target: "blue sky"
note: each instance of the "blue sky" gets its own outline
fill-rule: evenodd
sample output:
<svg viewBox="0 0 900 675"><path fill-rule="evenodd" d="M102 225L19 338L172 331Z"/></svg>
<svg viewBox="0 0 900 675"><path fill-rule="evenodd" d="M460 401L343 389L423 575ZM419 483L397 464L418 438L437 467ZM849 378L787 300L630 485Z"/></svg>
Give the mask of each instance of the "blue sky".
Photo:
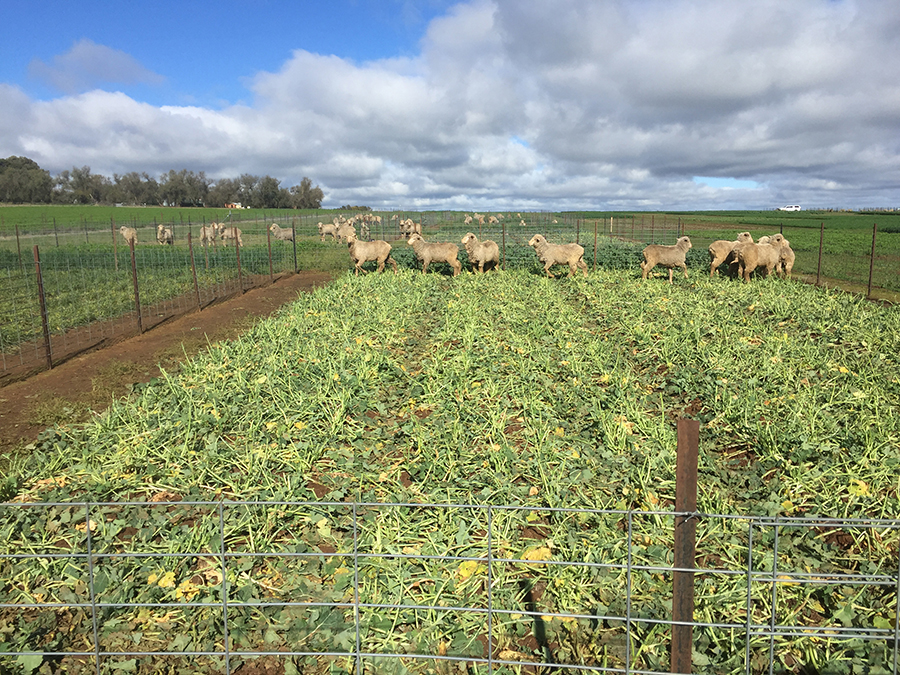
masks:
<svg viewBox="0 0 900 675"><path fill-rule="evenodd" d="M27 155L52 173L86 165L97 173L204 171L212 179L249 173L275 176L287 187L308 176L325 191L325 204L365 203L375 207L485 209L679 209L772 208L790 202L812 207L900 206L900 88L893 65L900 65L900 4L892 0L759 0L747 4L710 0L334 0L330 2L227 1L223 2L35 2L2 3L0 21L6 27L0 50L0 156Z"/></svg>

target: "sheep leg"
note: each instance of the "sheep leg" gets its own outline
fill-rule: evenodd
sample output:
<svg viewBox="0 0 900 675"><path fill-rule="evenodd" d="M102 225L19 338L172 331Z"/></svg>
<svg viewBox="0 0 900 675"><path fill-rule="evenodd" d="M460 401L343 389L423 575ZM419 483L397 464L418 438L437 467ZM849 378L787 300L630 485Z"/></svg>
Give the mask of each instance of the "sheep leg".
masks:
<svg viewBox="0 0 900 675"><path fill-rule="evenodd" d="M385 259L379 258L377 261L378 265L376 271L379 273L383 273L385 264Z"/></svg>
<svg viewBox="0 0 900 675"><path fill-rule="evenodd" d="M388 262L392 265L395 275L398 271L397 263L396 262L392 257L388 256L386 262Z"/></svg>
<svg viewBox="0 0 900 675"><path fill-rule="evenodd" d="M688 276L688 272L687 269L686 264L683 264L682 267L684 274L684 276L687 280Z"/></svg>
<svg viewBox="0 0 900 675"><path fill-rule="evenodd" d="M670 285L673 284L673 269L675 268L669 267L669 283Z"/></svg>
<svg viewBox="0 0 900 675"><path fill-rule="evenodd" d="M427 272L428 264L429 266L429 261L427 260L423 260L423 268L422 270L423 274Z"/></svg>
<svg viewBox="0 0 900 675"><path fill-rule="evenodd" d="M549 271L552 263L550 264L545 265L545 271L549 278L556 278L554 277L556 276Z"/></svg>

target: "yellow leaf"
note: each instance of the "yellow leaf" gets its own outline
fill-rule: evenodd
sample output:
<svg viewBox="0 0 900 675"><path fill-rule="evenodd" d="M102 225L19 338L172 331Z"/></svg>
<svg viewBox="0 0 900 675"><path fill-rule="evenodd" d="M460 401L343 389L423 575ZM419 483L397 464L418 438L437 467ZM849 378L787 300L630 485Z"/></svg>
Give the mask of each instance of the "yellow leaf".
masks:
<svg viewBox="0 0 900 675"><path fill-rule="evenodd" d="M553 434L559 437L563 437L564 435L564 430L562 427L558 427L554 430Z"/></svg>
<svg viewBox="0 0 900 675"><path fill-rule="evenodd" d="M159 579L158 586L162 588L170 588L175 587L175 576L174 572L169 571L171 572L167 572Z"/></svg>
<svg viewBox="0 0 900 675"><path fill-rule="evenodd" d="M267 380L267 375L263 375L258 378L257 377L256 383L259 384L264 384Z"/></svg>
<svg viewBox="0 0 900 675"><path fill-rule="evenodd" d="M480 565L476 560L468 560L461 563L457 571L457 575L462 582L475 574L485 569L483 565Z"/></svg>
<svg viewBox="0 0 900 675"><path fill-rule="evenodd" d="M549 547L538 547L527 550L522 556L525 561L537 562L549 560L552 556L552 554Z"/></svg>
<svg viewBox="0 0 900 675"><path fill-rule="evenodd" d="M199 592L199 588L188 579L185 579L176 589L175 595L177 599L183 599L189 601L193 599Z"/></svg>
<svg viewBox="0 0 900 675"><path fill-rule="evenodd" d="M303 422L299 421L294 423L294 427L298 430L302 430L306 428L307 425Z"/></svg>

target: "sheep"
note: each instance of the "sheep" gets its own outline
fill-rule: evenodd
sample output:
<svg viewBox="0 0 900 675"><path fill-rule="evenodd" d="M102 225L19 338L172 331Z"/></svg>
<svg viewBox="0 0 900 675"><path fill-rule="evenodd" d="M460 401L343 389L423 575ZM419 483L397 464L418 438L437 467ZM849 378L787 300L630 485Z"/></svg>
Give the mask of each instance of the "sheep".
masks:
<svg viewBox="0 0 900 675"><path fill-rule="evenodd" d="M421 234L421 223L417 223L410 219L400 219L399 226L400 234L408 237L410 235L416 233Z"/></svg>
<svg viewBox="0 0 900 675"><path fill-rule="evenodd" d="M321 221L317 223L317 228L320 236L320 240L324 241L326 235L331 235L333 241L337 239L337 226L331 223L327 223L323 224Z"/></svg>
<svg viewBox="0 0 900 675"><path fill-rule="evenodd" d="M281 241L294 241L294 233L292 229L283 229L277 224L273 223L269 228L275 238Z"/></svg>
<svg viewBox="0 0 900 675"><path fill-rule="evenodd" d="M785 246L789 246L789 242L779 233L770 237L762 237L758 243L748 243L739 245L736 250L735 255L738 266L738 275L746 282L750 282L750 274L757 269L763 270L766 276L777 267L781 258L781 249Z"/></svg>
<svg viewBox="0 0 900 675"><path fill-rule="evenodd" d="M201 245L206 246L214 242L218 234L218 224L214 222L209 225L202 226L200 230L200 239Z"/></svg>
<svg viewBox="0 0 900 675"><path fill-rule="evenodd" d="M731 263L735 256L735 250L739 244L748 243L753 243L753 238L749 232L740 232L735 241L717 240L710 244L708 248L711 263L710 266L710 277L714 277L721 263Z"/></svg>
<svg viewBox="0 0 900 675"><path fill-rule="evenodd" d="M672 284L673 270L677 266L683 269L685 278L689 278L685 261L686 252L692 247L689 237L683 236L677 240L676 245L649 245L642 252L644 260L641 264L642 274L642 280L646 279L654 266L659 265L669 269L669 283Z"/></svg>
<svg viewBox="0 0 900 675"><path fill-rule="evenodd" d="M158 224L157 229L157 240L160 245L172 245L174 242L174 238L173 233L171 229L167 228L162 224Z"/></svg>
<svg viewBox="0 0 900 675"><path fill-rule="evenodd" d="M469 232L463 237L461 241L464 245L474 274L477 264L477 271L483 273L485 265L492 263L495 271L499 269L499 248L496 242L491 240L479 241L474 233Z"/></svg>
<svg viewBox="0 0 900 675"><path fill-rule="evenodd" d="M137 232L135 228L125 226L121 226L119 230L126 242L130 245L136 245L138 240L137 237Z"/></svg>
<svg viewBox="0 0 900 675"><path fill-rule="evenodd" d="M348 240L351 235L355 237L356 233L355 227L345 222L345 223L339 226L335 234L335 238L339 238L342 242Z"/></svg>
<svg viewBox="0 0 900 675"><path fill-rule="evenodd" d="M239 247L243 247L242 236L242 232L239 228L233 227L227 227L221 223L218 225L220 236L223 241L228 240L236 240Z"/></svg>
<svg viewBox="0 0 900 675"><path fill-rule="evenodd" d="M782 278L789 277L790 279L795 260L795 254L787 240L786 239L782 246L778 264L776 267L776 271Z"/></svg>
<svg viewBox="0 0 900 675"><path fill-rule="evenodd" d="M351 233L347 238L348 249L352 260L355 264L355 274L358 276L360 270L365 271L362 267L363 263L369 261L377 261L377 271L382 274L386 262L391 264L395 274L398 270L397 263L390 255L392 246L385 241L381 240L377 240L369 242L361 242Z"/></svg>
<svg viewBox="0 0 900 675"><path fill-rule="evenodd" d="M587 277L587 267L583 259L584 251L583 247L577 244L550 244L543 235L537 234L531 238L528 245L533 247L539 260L544 263L544 270L549 277L556 278L549 270L554 264L568 264L570 270L569 277L574 277L577 269L581 269L585 277Z"/></svg>
<svg viewBox="0 0 900 675"><path fill-rule="evenodd" d="M458 252L458 246L452 243L448 243L426 242L419 233L413 232L406 243L412 246L418 259L423 263L423 273L427 272L428 265L433 261L446 262L453 268L453 277L457 276L461 270L461 263L457 260Z"/></svg>
<svg viewBox="0 0 900 675"><path fill-rule="evenodd" d="M363 240L367 240L370 239L370 224L366 221L360 222L360 235Z"/></svg>

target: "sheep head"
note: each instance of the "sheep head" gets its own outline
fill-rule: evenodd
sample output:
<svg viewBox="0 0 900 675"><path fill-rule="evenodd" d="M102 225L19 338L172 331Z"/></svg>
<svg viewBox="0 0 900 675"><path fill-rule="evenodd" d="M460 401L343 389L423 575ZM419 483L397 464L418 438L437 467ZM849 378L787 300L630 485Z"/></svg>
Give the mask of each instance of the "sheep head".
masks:
<svg viewBox="0 0 900 675"><path fill-rule="evenodd" d="M407 241L407 244L411 246L420 241L424 241L423 237L417 233L413 233Z"/></svg>
<svg viewBox="0 0 900 675"><path fill-rule="evenodd" d="M462 238L461 243L466 244L475 239L476 239L476 235L473 233L469 232Z"/></svg>
<svg viewBox="0 0 900 675"><path fill-rule="evenodd" d="M546 240L544 236L539 234L535 234L531 239L528 244L530 246L535 247L542 244L547 244Z"/></svg>

